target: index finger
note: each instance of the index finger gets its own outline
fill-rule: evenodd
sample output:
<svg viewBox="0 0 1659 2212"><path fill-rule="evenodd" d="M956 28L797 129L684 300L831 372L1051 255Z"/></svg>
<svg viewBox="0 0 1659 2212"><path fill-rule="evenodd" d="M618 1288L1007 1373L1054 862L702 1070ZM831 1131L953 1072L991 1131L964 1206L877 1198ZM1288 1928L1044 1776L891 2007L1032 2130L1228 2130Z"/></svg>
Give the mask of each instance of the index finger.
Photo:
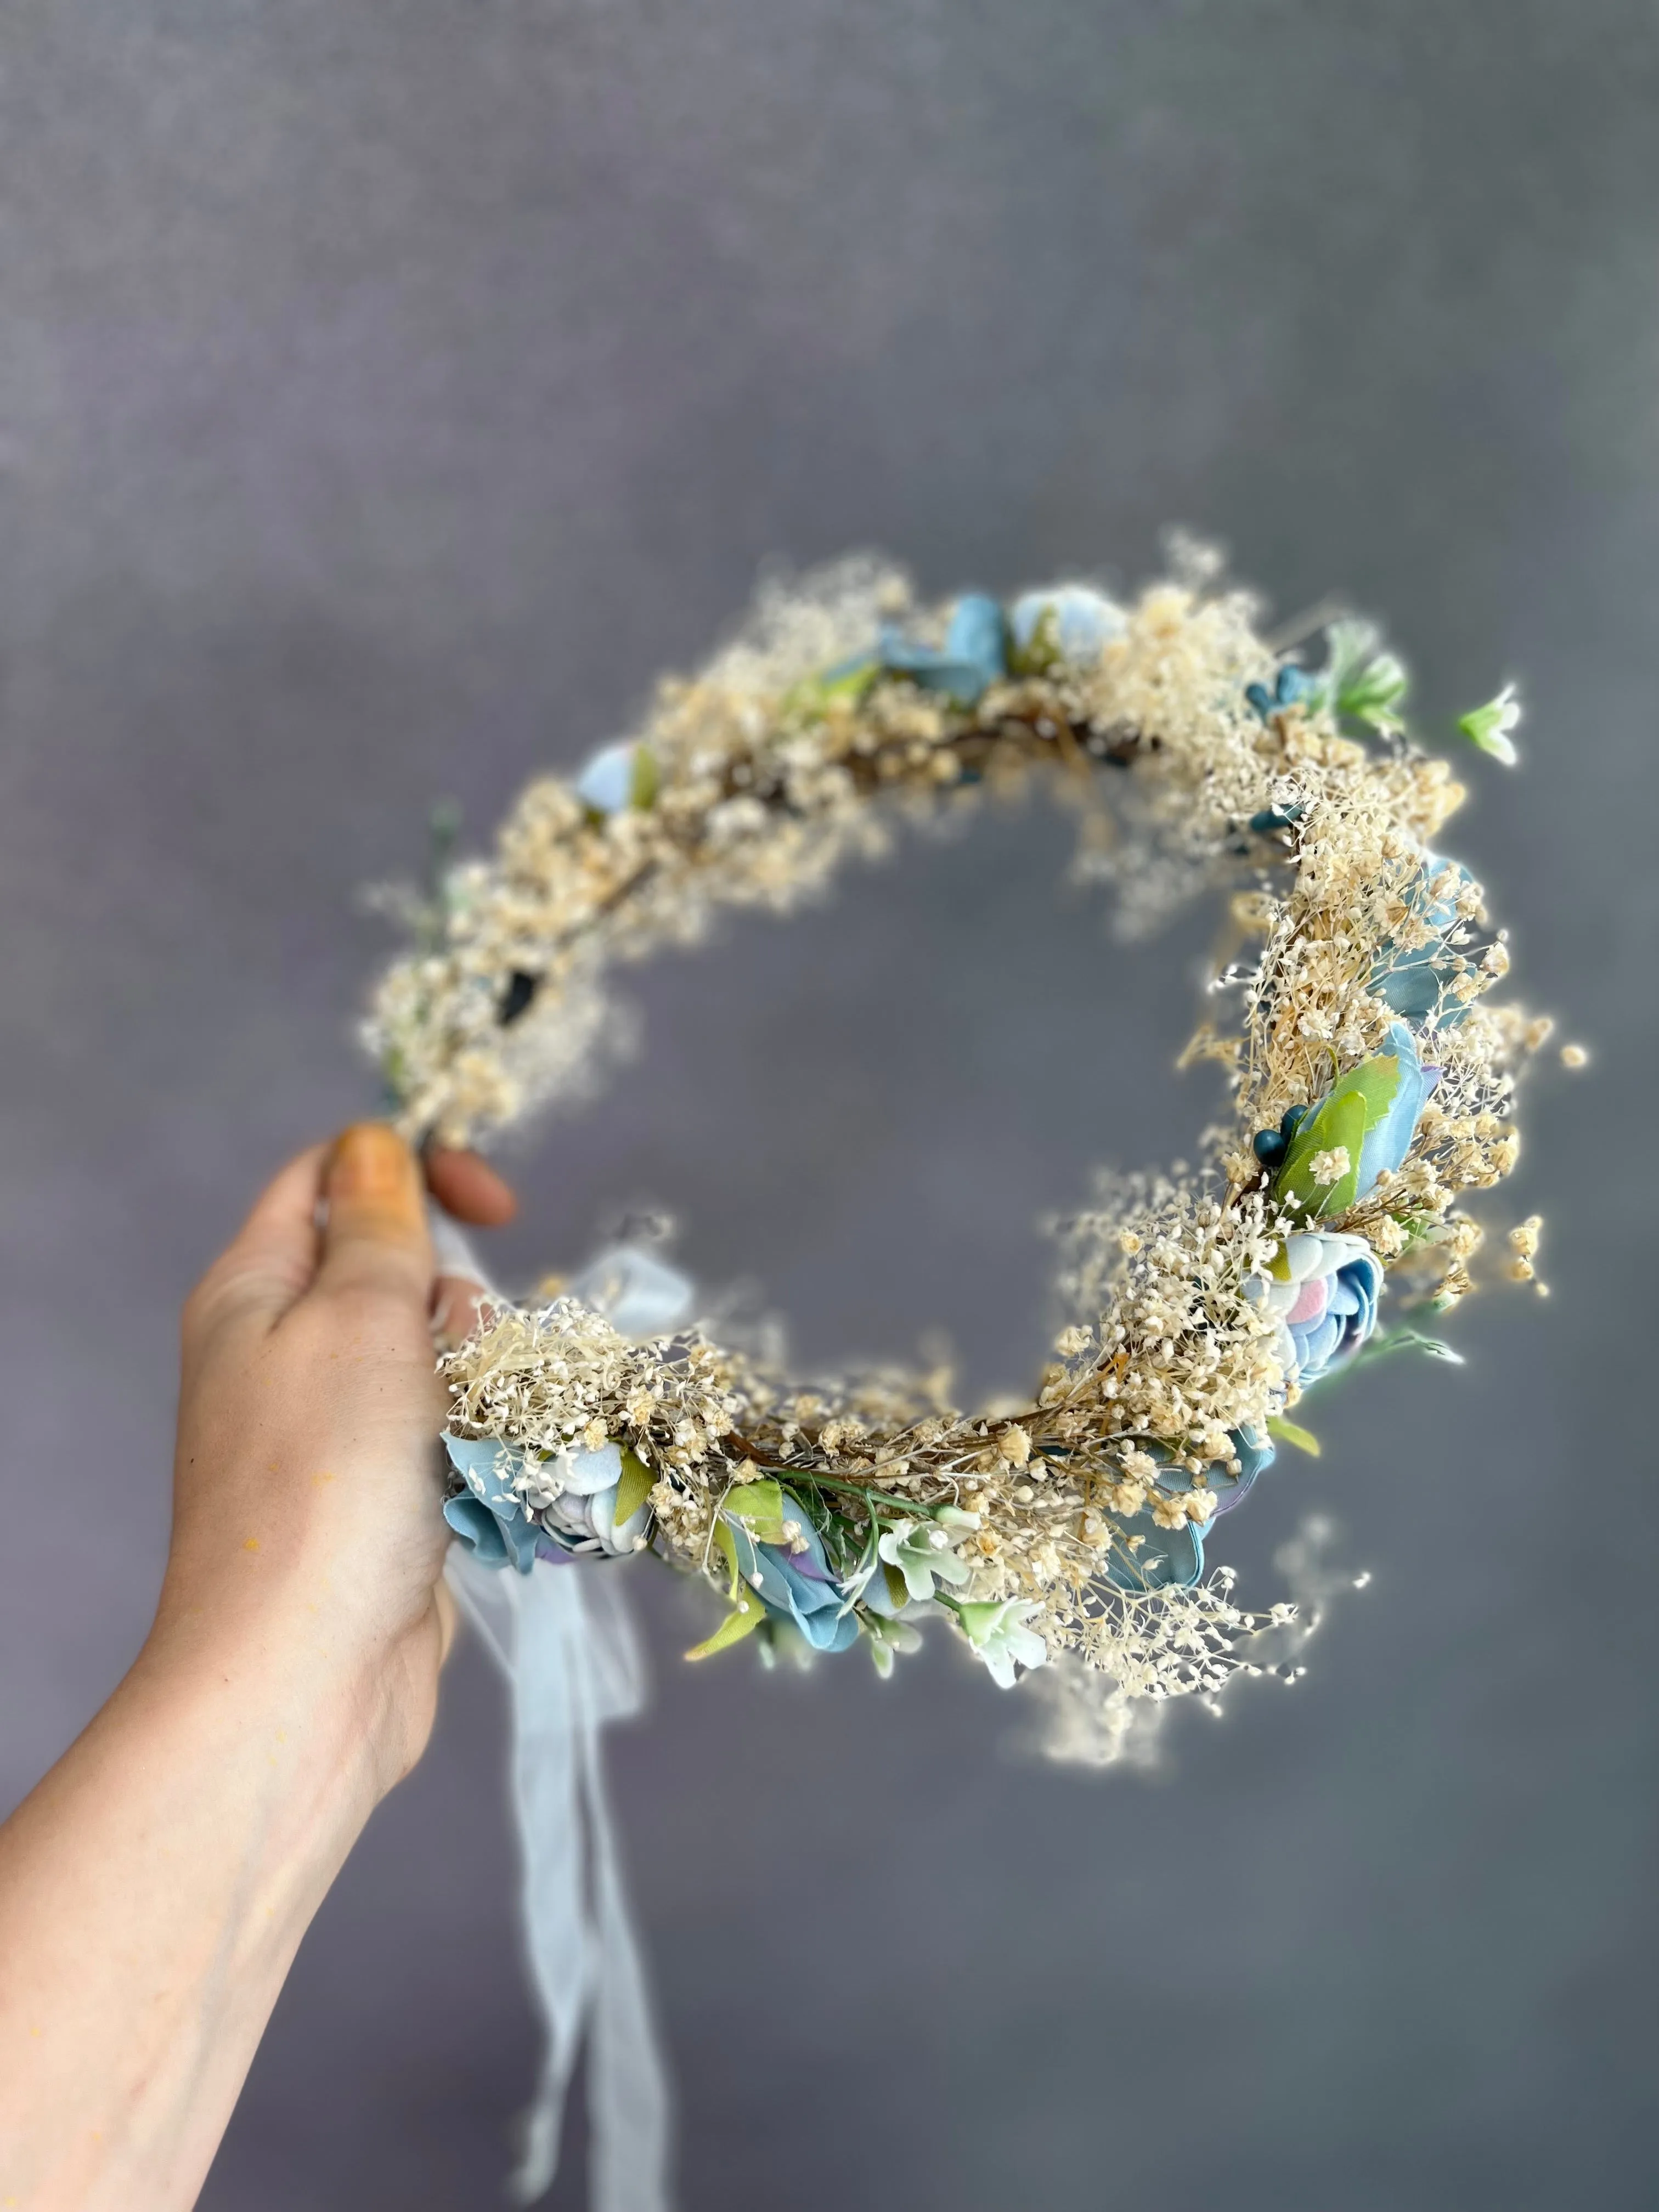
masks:
<svg viewBox="0 0 1659 2212"><path fill-rule="evenodd" d="M428 1187L439 1205L458 1219L479 1227L503 1227L515 1217L518 1200L510 1185L478 1155L468 1150L429 1145L423 1150L422 1159Z"/></svg>

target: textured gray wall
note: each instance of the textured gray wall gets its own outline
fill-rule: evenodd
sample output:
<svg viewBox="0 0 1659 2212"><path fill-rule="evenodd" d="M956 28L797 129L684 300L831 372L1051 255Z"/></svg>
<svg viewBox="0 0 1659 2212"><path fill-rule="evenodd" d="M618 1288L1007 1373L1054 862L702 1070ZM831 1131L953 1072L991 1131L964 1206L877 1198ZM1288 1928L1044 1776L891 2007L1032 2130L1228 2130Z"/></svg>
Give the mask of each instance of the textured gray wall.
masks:
<svg viewBox="0 0 1659 2212"><path fill-rule="evenodd" d="M1486 772L1457 842L1496 885L1526 990L1598 1048L1594 1079L1540 1084L1513 1211L1547 1210L1551 1304L1493 1295L1456 1323L1468 1369L1384 1367L1321 1407L1326 1458L1279 1468L1237 1528L1265 1594L1267 1554L1316 1500L1375 1578L1311 1646L1310 1680L1179 1730L1171 1779L1080 1780L1005 1754L1013 1709L939 1649L884 1688L851 1659L798 1682L678 1665L690 1621L679 1590L641 1571L660 1695L615 1754L633 1869L681 2080L690 2205L1197 2206L1608 2212L1654 2202L1653 1426L1638 1407L1651 1364L1656 575L1659 574L1659 25L1619 0L11 0L4 33L2 533L5 1534L0 1547L0 1803L21 1795L94 1706L141 1638L164 1550L176 1304L273 1161L364 1105L349 1024L381 944L354 889L416 862L428 803L454 792L481 837L525 775L611 735L656 669L690 659L743 600L759 560L884 544L939 590L1091 564L1133 581L1170 519L1220 533L1285 611L1337 585L1391 617L1437 716L1521 674L1533 702L1524 775ZM572 1260L617 1200L665 1199L707 1278L751 1273L793 1316L803 1358L903 1343L942 1321L984 1385L1018 1382L1040 1346L1040 1211L1077 1196L1091 1159L1167 1157L1209 1097L1165 1070L1188 1023L1194 932L1128 959L1048 884L1062 833L1039 811L847 885L832 908L642 975L648 1049L602 1111L537 1139L504 1273ZM476 1653L457 1662L428 1761L379 1816L305 1948L204 2200L218 2212L487 2204L534 2056L514 1948L500 1702Z"/></svg>

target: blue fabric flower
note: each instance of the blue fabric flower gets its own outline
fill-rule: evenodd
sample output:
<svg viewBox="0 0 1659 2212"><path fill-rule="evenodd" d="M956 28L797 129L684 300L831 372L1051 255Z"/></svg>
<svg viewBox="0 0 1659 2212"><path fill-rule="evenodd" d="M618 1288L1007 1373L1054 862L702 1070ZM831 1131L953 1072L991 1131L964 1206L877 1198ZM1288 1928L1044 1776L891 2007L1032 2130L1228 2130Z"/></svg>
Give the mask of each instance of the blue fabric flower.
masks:
<svg viewBox="0 0 1659 2212"><path fill-rule="evenodd" d="M1359 1157L1356 1200L1370 1194L1382 1171L1397 1172L1407 1156L1426 1100L1439 1078L1439 1068L1423 1066L1413 1033L1403 1021L1391 1024L1386 1036L1386 1053L1398 1058L1399 1083L1382 1117L1366 1131Z"/></svg>
<svg viewBox="0 0 1659 2212"><path fill-rule="evenodd" d="M1293 1379L1304 1389L1353 1355L1373 1333L1384 1272L1381 1262L1364 1238L1338 1231L1290 1236L1282 1258L1283 1277L1251 1278L1244 1293L1279 1323L1277 1354L1287 1382Z"/></svg>
<svg viewBox="0 0 1659 2212"><path fill-rule="evenodd" d="M842 1610L846 1596L831 1575L821 1538L799 1500L786 1491L782 1493L786 1518L799 1528L801 1550L787 1544L757 1543L738 1518L728 1515L724 1524L732 1534L739 1572L772 1618L791 1624L814 1650L836 1652L848 1648L858 1639L860 1626L851 1607Z"/></svg>
<svg viewBox="0 0 1659 2212"><path fill-rule="evenodd" d="M1143 1537L1143 1542L1131 1552L1115 1542L1107 1559L1106 1577L1120 1589L1134 1592L1194 1586L1201 1577L1204 1567L1204 1534L1215 1519L1240 1503L1276 1455L1273 1441L1247 1427L1229 1432L1239 1466L1236 1474L1224 1462L1212 1463L1206 1471L1206 1485L1216 1502L1208 1522L1162 1528L1146 1509L1122 1523L1126 1535ZM1170 1466L1154 1478L1154 1486L1167 1495L1183 1494L1194 1486L1188 1470ZM1153 1441L1142 1445L1153 1458L1167 1467L1170 1456L1165 1446Z"/></svg>
<svg viewBox="0 0 1659 2212"><path fill-rule="evenodd" d="M446 1432L442 1438L451 1462L469 1486L466 1493L446 1500L443 1509L445 1521L480 1564L495 1569L512 1565L520 1573L529 1574L537 1555L538 1532L511 1486L510 1477L519 1456L497 1438L465 1439Z"/></svg>
<svg viewBox="0 0 1659 2212"><path fill-rule="evenodd" d="M1262 1471L1273 1462L1276 1455L1274 1443L1249 1426L1230 1431L1234 1453L1239 1462L1239 1472L1234 1475L1224 1462L1214 1464L1206 1470L1207 1485L1216 1499L1215 1517L1231 1510L1244 1498Z"/></svg>
<svg viewBox="0 0 1659 2212"><path fill-rule="evenodd" d="M1039 630L1063 661L1087 665L1097 660L1106 643L1124 632L1127 620L1121 607L1090 586L1072 583L1028 591L1017 599L1009 612L1009 625L1016 651L1027 655L1039 641Z"/></svg>
<svg viewBox="0 0 1659 2212"><path fill-rule="evenodd" d="M624 1471L621 1449L617 1443L609 1442L592 1450L568 1451L542 1464L538 1474L547 1488L557 1487L557 1495L538 1510L544 1540L538 1555L547 1559L556 1552L567 1555L622 1557L630 1553L649 1520L649 1505L645 1497L622 1522L617 1519L619 1486Z"/></svg>
<svg viewBox="0 0 1659 2212"><path fill-rule="evenodd" d="M1335 1218L1374 1191L1382 1175L1398 1170L1409 1152L1428 1096L1439 1079L1439 1068L1423 1066L1411 1028L1396 1020L1386 1032L1383 1048L1346 1071L1316 1106L1290 1109L1278 1131L1260 1131L1252 1141L1256 1155L1274 1170L1273 1193L1291 1212Z"/></svg>
<svg viewBox="0 0 1659 2212"><path fill-rule="evenodd" d="M989 684L1007 674L1006 625L1000 603L986 595L967 594L953 607L943 647L938 649L913 641L894 625L883 625L878 653L884 670L909 676L920 687L949 695L958 705L972 705Z"/></svg>
<svg viewBox="0 0 1659 2212"><path fill-rule="evenodd" d="M1159 1525L1147 1509L1122 1522L1125 1537L1143 1539L1132 1550L1115 1540L1106 1559L1106 1578L1120 1589L1134 1594L1195 1586L1204 1570L1203 1534L1200 1525L1188 1521L1170 1529Z"/></svg>
<svg viewBox="0 0 1659 2212"><path fill-rule="evenodd" d="M637 1340L671 1332L689 1318L696 1294L690 1279L639 1247L620 1244L608 1248L586 1264L566 1286L566 1293L599 1312L624 1336Z"/></svg>
<svg viewBox="0 0 1659 2212"><path fill-rule="evenodd" d="M1230 1431L1231 1454L1239 1461L1239 1473L1233 1474L1227 1461L1214 1462L1206 1468L1204 1486L1216 1502L1211 1519L1238 1504L1276 1455L1274 1443L1249 1427ZM1175 1461L1168 1446L1155 1439L1142 1440L1139 1446L1158 1466L1152 1479L1154 1486L1167 1497L1182 1496L1195 1485L1188 1469Z"/></svg>
<svg viewBox="0 0 1659 2212"><path fill-rule="evenodd" d="M1435 935L1431 942L1405 951L1387 942L1379 950L1369 979L1369 988L1408 1021L1421 1023L1435 1015L1448 1025L1464 1019L1468 1006L1444 996L1457 969L1458 957L1446 941L1458 922L1457 896L1462 886L1474 879L1463 866L1428 854L1406 892L1414 913ZM1435 897L1431 887L1450 870L1457 878L1449 896Z"/></svg>
<svg viewBox="0 0 1659 2212"><path fill-rule="evenodd" d="M598 814L620 814L631 806L648 806L656 787L656 765L650 750L637 740L620 740L599 750L587 762L574 786L578 797Z"/></svg>
<svg viewBox="0 0 1659 2212"><path fill-rule="evenodd" d="M1273 687L1255 681L1244 687L1246 699L1264 722L1278 709L1317 695L1321 688L1317 680L1293 664L1285 663L1278 668Z"/></svg>
<svg viewBox="0 0 1659 2212"><path fill-rule="evenodd" d="M445 1432L443 1441L452 1463L468 1486L466 1493L445 1500L445 1521L481 1565L529 1572L537 1558L557 1563L574 1557L627 1556L649 1522L649 1504L642 1502L620 1523L617 1519L617 1486L623 1472L620 1449L610 1442L592 1451L572 1451L540 1462L537 1471L542 1490L557 1492L533 1521L512 1486L526 1455L496 1438L466 1439Z"/></svg>

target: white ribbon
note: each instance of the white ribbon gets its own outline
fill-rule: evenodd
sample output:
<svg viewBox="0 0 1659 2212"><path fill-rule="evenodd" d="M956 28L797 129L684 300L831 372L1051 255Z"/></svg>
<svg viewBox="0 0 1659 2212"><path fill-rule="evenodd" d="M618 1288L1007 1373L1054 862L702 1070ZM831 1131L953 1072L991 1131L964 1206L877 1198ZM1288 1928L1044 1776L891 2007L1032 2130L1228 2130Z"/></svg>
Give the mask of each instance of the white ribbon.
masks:
<svg viewBox="0 0 1659 2212"><path fill-rule="evenodd" d="M446 1558L446 1581L512 1687L514 1794L522 1862L526 1950L548 2038L542 2076L525 2122L525 2150L508 2192L521 2205L541 2197L556 2173L564 2100L585 2028L588 2038L589 2188L594 2212L668 2212L671 2122L666 2075L622 1875L603 1771L600 1733L605 1724L640 1711L645 1681L639 1645L618 1580L623 1562L538 1563L530 1574L483 1567L457 1543ZM438 1268L489 1285L457 1224L434 1206L429 1212Z"/></svg>
<svg viewBox="0 0 1659 2212"><path fill-rule="evenodd" d="M637 1641L617 1580L621 1564L539 1564L530 1575L480 1567L458 1544L447 1559L446 1580L513 1686L514 1790L523 1863L523 1911L526 1952L548 2038L542 2077L526 2118L524 2154L509 2186L514 2201L527 2205L545 2193L556 2171L563 2104L585 2027L587 2031L591 2196L595 2212L667 2212L670 2123L667 2082L621 1871L603 1773L599 1733L605 1723L639 1711L644 1686Z"/></svg>

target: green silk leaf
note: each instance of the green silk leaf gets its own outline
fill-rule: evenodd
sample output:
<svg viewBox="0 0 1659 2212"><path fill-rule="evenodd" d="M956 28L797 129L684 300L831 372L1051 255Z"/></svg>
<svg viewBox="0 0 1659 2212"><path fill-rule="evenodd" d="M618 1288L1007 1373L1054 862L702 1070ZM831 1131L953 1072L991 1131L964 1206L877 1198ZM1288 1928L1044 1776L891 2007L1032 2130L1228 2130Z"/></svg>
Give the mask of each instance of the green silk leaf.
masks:
<svg viewBox="0 0 1659 2212"><path fill-rule="evenodd" d="M621 1473L617 1486L614 1519L617 1524L627 1521L647 1499L655 1481L651 1471L632 1450L625 1447L621 1450Z"/></svg>
<svg viewBox="0 0 1659 2212"><path fill-rule="evenodd" d="M789 688L779 702L780 714L822 714L833 702L842 700L854 703L881 673L881 663L873 657L836 675L806 678Z"/></svg>
<svg viewBox="0 0 1659 2212"><path fill-rule="evenodd" d="M785 1543L783 1494L777 1481L769 1479L737 1486L726 1494L723 1510L740 1521L748 1534L756 1541L775 1544Z"/></svg>
<svg viewBox="0 0 1659 2212"><path fill-rule="evenodd" d="M1063 659L1060 643L1059 616L1053 605L1044 608L1033 629L1030 637L1025 647L1012 646L1009 656L1010 672L1017 676L1043 676Z"/></svg>
<svg viewBox="0 0 1659 2212"><path fill-rule="evenodd" d="M1315 1457L1322 1456L1322 1448L1318 1440L1310 1431L1281 1416L1269 1417L1267 1427L1271 1436Z"/></svg>
<svg viewBox="0 0 1659 2212"><path fill-rule="evenodd" d="M740 1586L740 1574L736 1541L732 1528L725 1519L717 1520L714 1531L714 1540L727 1561L730 1571L729 1595L735 1601Z"/></svg>
<svg viewBox="0 0 1659 2212"><path fill-rule="evenodd" d="M732 1609L710 1637L684 1654L688 1661L697 1662L725 1650L742 1640L759 1626L765 1617L765 1609L757 1597L750 1596L746 1601L746 1610Z"/></svg>
<svg viewBox="0 0 1659 2212"><path fill-rule="evenodd" d="M1398 1054L1376 1054L1342 1075L1316 1110L1305 1117L1294 1133L1275 1183L1276 1195L1309 1215L1340 1213L1356 1201L1361 1152L1367 1132L1381 1123L1399 1088L1402 1072ZM1314 1180L1311 1164L1317 1154L1340 1147L1348 1150L1351 1170L1334 1186L1323 1187Z"/></svg>
<svg viewBox="0 0 1659 2212"><path fill-rule="evenodd" d="M629 797L631 805L637 810L648 810L654 803L659 787L659 769L655 753L642 742L635 749L631 770Z"/></svg>
<svg viewBox="0 0 1659 2212"><path fill-rule="evenodd" d="M1282 1201L1310 1218L1340 1212L1354 1203L1358 1187L1359 1161L1367 1125L1366 1101L1352 1090L1344 1096L1335 1092L1301 1125L1278 1180L1276 1192ZM1320 1153L1341 1148L1348 1152L1349 1170L1333 1185L1323 1185L1316 1179L1313 1163Z"/></svg>

